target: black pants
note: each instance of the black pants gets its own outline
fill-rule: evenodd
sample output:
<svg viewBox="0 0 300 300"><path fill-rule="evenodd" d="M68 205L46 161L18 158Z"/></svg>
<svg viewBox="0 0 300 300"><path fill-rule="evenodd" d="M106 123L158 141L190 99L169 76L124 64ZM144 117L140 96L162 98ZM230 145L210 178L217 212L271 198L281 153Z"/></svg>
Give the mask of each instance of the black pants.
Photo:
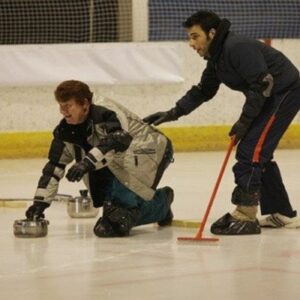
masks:
<svg viewBox="0 0 300 300"><path fill-rule="evenodd" d="M288 195L283 184L278 166L272 161L274 152L281 138L300 109L300 89L299 87L282 94L273 96L267 100L263 109L260 114L253 122L246 136L240 142L237 148L236 156L237 162L234 166L233 170L235 177L235 183L245 191L250 193L261 190L261 199L260 199L262 214L268 214L278 212L290 217L296 216L296 212L293 211L289 201ZM241 199L241 206L243 204Z"/></svg>

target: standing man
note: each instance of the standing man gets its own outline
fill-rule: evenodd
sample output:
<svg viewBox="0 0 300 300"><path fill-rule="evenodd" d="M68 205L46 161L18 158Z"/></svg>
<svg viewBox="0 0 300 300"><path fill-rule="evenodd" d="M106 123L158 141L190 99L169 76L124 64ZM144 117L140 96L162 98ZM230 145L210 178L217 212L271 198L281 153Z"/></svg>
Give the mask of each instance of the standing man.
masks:
<svg viewBox="0 0 300 300"><path fill-rule="evenodd" d="M64 176L66 166L76 160L66 174L66 178L72 182L83 180L90 192L95 207L103 207L103 215L97 222L94 228L94 233L100 237L119 237L129 235L130 229L134 226L156 222L161 226L170 225L174 216L170 208L174 195L173 191L170 187L156 188L165 170L173 159L173 152L171 143L162 133L145 123L141 119L124 107L111 100L106 100L100 105L93 105L93 94L85 83L74 80L69 80L61 83L55 90L55 97L58 103L63 119L54 131L54 136L48 155L49 160L43 169L43 173L39 181L33 203L26 212L26 218L33 219L44 217L43 212L50 204L57 193L60 179Z"/></svg>
<svg viewBox="0 0 300 300"><path fill-rule="evenodd" d="M233 168L236 186L233 191L231 201L237 206L232 213L228 213L211 225L211 233L228 235L257 234L261 232L260 226L293 228L300 227L300 222L291 206L288 196L282 181L279 169L273 158L273 154L281 138L300 109L300 85L299 72L289 59L280 52L273 48L253 39L237 35L230 31L230 22L209 11L199 11L187 19L183 24L187 31L190 46L202 57L208 61L199 84L191 88L180 100L176 102L176 106L168 111L156 113L145 118L144 121L156 125L166 122L176 120L181 116L189 114L203 103L214 97L222 83L234 90L238 90L244 94L246 99L240 117L230 130L229 134L238 144L236 155L237 162ZM259 223L256 218L257 212L257 207L260 202L262 215L270 215Z"/></svg>

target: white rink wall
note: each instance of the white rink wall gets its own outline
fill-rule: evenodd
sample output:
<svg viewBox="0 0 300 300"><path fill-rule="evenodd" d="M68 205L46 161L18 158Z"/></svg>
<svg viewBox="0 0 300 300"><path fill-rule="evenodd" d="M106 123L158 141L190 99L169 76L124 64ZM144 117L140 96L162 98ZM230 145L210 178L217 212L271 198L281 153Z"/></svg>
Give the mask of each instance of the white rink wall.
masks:
<svg viewBox="0 0 300 300"><path fill-rule="evenodd" d="M202 72L205 66L205 62L184 42L162 43L179 46L182 56L182 70L183 82L177 83L154 84L100 85L90 84L91 88L97 96L102 96L112 98L126 106L142 117L159 110L165 110L172 107L177 100L194 84L198 83ZM47 131L52 130L57 123L61 119L53 94L56 85L52 84L48 86L0 86L0 132ZM230 90L226 87L223 84L216 97L188 116L182 118L176 122L167 124L167 126L210 125L224 125L233 123L238 117L242 106L244 98L242 94ZM273 40L272 45L289 57L289 58L300 70L300 40ZM298 114L294 122L300 124L300 115ZM65 78L65 80L72 79L78 78Z"/></svg>

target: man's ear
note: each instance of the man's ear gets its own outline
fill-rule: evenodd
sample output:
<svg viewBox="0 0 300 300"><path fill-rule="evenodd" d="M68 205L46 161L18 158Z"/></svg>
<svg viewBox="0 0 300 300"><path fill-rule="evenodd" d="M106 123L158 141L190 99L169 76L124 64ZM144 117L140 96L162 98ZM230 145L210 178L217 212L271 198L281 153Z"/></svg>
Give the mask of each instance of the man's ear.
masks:
<svg viewBox="0 0 300 300"><path fill-rule="evenodd" d="M216 33L216 29L212 28L212 30L211 28L208 34L209 39L213 39Z"/></svg>

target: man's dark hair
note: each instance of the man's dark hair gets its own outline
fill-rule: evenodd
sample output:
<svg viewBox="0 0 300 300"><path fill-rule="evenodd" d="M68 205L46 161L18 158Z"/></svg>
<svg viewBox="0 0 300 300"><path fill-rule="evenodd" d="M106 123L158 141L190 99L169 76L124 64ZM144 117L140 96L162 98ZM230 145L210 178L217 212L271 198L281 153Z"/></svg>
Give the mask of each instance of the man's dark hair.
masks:
<svg viewBox="0 0 300 300"><path fill-rule="evenodd" d="M69 80L63 82L59 84L54 93L55 97L58 102L66 102L71 99L73 98L79 104L83 104L86 98L91 105L92 101L93 94L90 90L88 85L83 82L74 80Z"/></svg>
<svg viewBox="0 0 300 300"><path fill-rule="evenodd" d="M183 27L186 28L190 28L195 25L199 25L206 34L210 33L209 32L212 28L217 29L221 21L220 17L212 11L201 10L188 17L183 23Z"/></svg>

